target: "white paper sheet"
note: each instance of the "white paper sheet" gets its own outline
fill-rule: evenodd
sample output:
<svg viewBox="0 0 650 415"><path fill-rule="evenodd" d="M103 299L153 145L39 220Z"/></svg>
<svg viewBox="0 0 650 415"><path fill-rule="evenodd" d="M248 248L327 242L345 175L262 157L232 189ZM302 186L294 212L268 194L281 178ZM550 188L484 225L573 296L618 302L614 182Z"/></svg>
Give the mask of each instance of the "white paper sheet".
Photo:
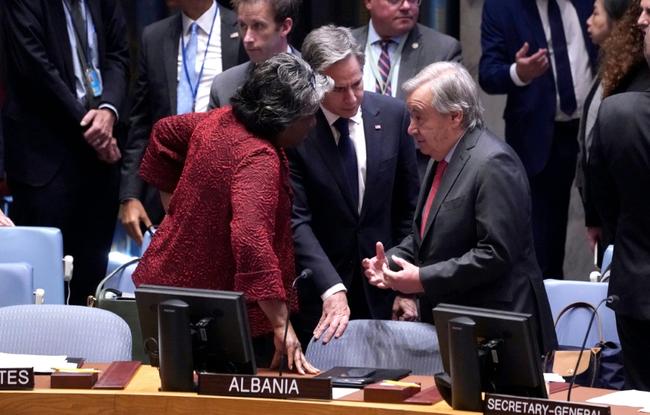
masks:
<svg viewBox="0 0 650 415"><path fill-rule="evenodd" d="M32 355L16 354L4 353L0 352L0 368L17 368L34 367L34 372L41 373L51 373L53 368L76 368L78 364L66 362L67 356Z"/></svg>
<svg viewBox="0 0 650 415"><path fill-rule="evenodd" d="M590 399L586 402L601 404L644 408L650 408L650 392L647 392L635 390L626 390L624 391L619 391Z"/></svg>
<svg viewBox="0 0 650 415"><path fill-rule="evenodd" d="M332 390L332 398L333 400L340 399L344 397L360 390L361 389L353 388L333 387Z"/></svg>

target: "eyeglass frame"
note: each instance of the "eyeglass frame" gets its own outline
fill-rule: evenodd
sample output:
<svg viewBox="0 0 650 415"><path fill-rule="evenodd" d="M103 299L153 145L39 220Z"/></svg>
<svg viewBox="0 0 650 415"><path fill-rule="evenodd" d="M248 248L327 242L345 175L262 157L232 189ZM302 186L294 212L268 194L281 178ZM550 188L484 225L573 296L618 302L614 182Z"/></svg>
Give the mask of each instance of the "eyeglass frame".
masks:
<svg viewBox="0 0 650 415"><path fill-rule="evenodd" d="M411 6L420 6L422 2L422 0L384 0L392 6L401 6L404 2L405 1Z"/></svg>

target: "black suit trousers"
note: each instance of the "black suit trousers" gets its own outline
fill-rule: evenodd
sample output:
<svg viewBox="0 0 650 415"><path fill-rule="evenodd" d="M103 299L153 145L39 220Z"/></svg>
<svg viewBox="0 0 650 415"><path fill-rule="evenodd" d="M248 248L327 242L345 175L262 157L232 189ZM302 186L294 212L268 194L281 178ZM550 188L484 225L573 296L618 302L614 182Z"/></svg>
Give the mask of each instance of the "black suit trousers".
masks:
<svg viewBox="0 0 650 415"><path fill-rule="evenodd" d="M551 151L546 165L541 172L530 178L530 184L532 200L532 216L533 234L536 254L543 278L563 279L563 267L569 204L571 188L575 174L578 149L577 136L579 124L577 119L567 122L556 122Z"/></svg>
<svg viewBox="0 0 650 415"><path fill-rule="evenodd" d="M616 313L616 319L617 329L621 343L623 357L625 376L625 389L634 389L646 391L650 391L650 320L639 320Z"/></svg>
<svg viewBox="0 0 650 415"><path fill-rule="evenodd" d="M89 148L87 153L81 157L67 159L50 182L42 186L33 186L13 180L9 183L14 199L12 206L12 218L17 225L58 227L63 233L64 255L72 255L74 259L73 277L71 283L70 304L85 305L87 296L94 293L98 283L105 276L107 263L119 206L117 194L119 184L118 167L114 165L110 166L98 160Z"/></svg>

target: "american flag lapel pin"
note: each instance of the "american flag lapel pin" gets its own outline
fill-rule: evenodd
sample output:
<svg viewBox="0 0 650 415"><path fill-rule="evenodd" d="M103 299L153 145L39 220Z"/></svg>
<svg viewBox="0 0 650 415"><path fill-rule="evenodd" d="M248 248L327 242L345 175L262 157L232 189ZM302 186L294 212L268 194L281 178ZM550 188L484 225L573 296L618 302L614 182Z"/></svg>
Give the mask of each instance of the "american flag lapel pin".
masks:
<svg viewBox="0 0 650 415"><path fill-rule="evenodd" d="M232 33L228 36L232 39L237 38L239 37L239 33L238 32L234 32Z"/></svg>
<svg viewBox="0 0 650 415"><path fill-rule="evenodd" d="M382 128L381 124L375 124L374 127L375 130L381 130Z"/></svg>

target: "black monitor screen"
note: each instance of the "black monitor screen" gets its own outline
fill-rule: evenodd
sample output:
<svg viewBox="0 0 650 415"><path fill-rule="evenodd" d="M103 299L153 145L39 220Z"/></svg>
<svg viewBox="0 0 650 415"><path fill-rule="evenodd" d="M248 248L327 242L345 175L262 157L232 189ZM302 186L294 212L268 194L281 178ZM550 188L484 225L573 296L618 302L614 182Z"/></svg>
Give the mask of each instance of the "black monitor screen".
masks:
<svg viewBox="0 0 650 415"><path fill-rule="evenodd" d="M542 357L540 353L537 338L536 323L529 314L446 304L439 304L433 311L443 365L446 373L452 374L452 359L464 358L458 351L450 351L450 336L456 336L458 333L450 333L450 320L455 331L457 322L464 323L468 321L473 324L473 338L463 340L459 343L453 343L457 349L474 350L479 356L479 373L474 374L475 378L480 376L482 390L488 392L545 398L547 394L542 371ZM469 367L466 362L456 362L461 366ZM474 342L470 346L461 342Z"/></svg>
<svg viewBox="0 0 650 415"><path fill-rule="evenodd" d="M141 285L135 292L145 351L149 355L152 366L158 366L158 305L169 300L179 300L187 304L189 311L189 319L192 336L192 350L187 351L193 355L194 370L221 373L256 374L256 368L245 299L243 293L237 292L149 285Z"/></svg>

